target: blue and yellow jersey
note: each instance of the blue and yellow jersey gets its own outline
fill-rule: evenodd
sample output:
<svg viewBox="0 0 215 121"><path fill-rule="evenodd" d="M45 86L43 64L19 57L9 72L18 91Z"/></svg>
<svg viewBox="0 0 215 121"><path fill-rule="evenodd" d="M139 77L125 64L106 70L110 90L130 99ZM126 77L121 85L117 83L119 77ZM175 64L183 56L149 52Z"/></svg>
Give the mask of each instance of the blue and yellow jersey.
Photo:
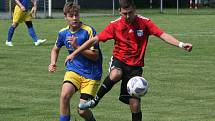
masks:
<svg viewBox="0 0 215 121"><path fill-rule="evenodd" d="M29 6L29 1L31 0L19 0L21 4L25 7L26 10L28 10Z"/></svg>
<svg viewBox="0 0 215 121"><path fill-rule="evenodd" d="M100 80L102 75L102 55L100 49L99 44L97 44L92 47L89 49L95 50L93 49L98 49L100 54L99 57L99 58L96 62L89 59L79 53L72 61L68 61L66 64L66 70L69 71L73 71L77 73L86 78L88 78L94 80ZM75 32L71 32L68 27L65 28L60 31L59 30L58 37L56 42L56 46L59 48L63 47L64 45L67 49L69 54L71 54L74 50L70 44L68 43L67 38L72 36L72 35L76 37L76 41L77 45L81 45L90 38L91 38L96 35L96 33L95 29L87 25L83 24L82 24L81 28L77 31Z"/></svg>

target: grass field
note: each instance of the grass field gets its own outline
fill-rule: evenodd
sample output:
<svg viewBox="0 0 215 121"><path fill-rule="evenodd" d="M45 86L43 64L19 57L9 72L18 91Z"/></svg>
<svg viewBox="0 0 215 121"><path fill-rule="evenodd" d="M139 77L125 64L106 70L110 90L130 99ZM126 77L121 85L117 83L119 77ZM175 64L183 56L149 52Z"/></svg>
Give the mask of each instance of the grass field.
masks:
<svg viewBox="0 0 215 121"><path fill-rule="evenodd" d="M194 47L191 53L186 52L183 50L169 45L154 37L150 37L149 44L147 50L143 76L149 81L149 90L147 95L142 98L142 109L144 121L215 121L215 64L215 27L214 25L215 15L195 15L155 14L146 14L146 16L152 19L160 27L168 33L173 35L180 40L192 43ZM66 25L64 19L39 19L33 20L36 31L39 37L49 39L44 45L34 47L31 39L28 35L24 24L20 24L14 35L13 41L14 47L5 47L5 42L7 35L8 28L11 24L9 20L0 20L0 29L1 33L0 38L1 41L0 46L0 121L58 121L59 113L59 94L64 73L64 60L67 54L66 48L62 48L58 63L58 69L56 73L50 74L47 70L50 60L50 52L55 42L56 38L57 32ZM97 107L93 110L94 114L98 121L130 121L131 117L129 108L118 100L119 88L119 84L117 84L103 99ZM112 20L117 17L84 17L82 20L87 24L94 26L99 32ZM113 41L101 44L104 57L104 72L103 79L107 73L108 62L111 55ZM74 121L84 121L76 114L76 108L79 94L76 94L71 101L71 111Z"/></svg>

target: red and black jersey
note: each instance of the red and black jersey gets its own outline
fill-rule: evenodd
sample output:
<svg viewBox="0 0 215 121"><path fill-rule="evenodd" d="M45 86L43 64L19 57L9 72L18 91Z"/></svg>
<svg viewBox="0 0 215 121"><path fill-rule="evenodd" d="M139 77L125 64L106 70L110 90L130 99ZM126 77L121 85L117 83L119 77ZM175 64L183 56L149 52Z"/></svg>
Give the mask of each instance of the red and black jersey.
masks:
<svg viewBox="0 0 215 121"><path fill-rule="evenodd" d="M127 23L123 17L121 17L112 22L101 32L98 35L99 40L104 42L108 40L113 39L115 40L113 52L113 56L117 58L121 61L128 65L135 66L144 66L144 57L149 35L154 35L158 37L164 32L158 28L150 19L143 17L139 15L136 15L135 20L136 21L131 24Z"/></svg>

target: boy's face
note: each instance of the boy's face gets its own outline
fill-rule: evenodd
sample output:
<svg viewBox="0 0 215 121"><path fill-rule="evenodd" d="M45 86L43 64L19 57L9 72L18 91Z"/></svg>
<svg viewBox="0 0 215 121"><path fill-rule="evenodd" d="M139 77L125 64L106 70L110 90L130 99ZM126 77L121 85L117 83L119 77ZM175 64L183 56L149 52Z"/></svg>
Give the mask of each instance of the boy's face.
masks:
<svg viewBox="0 0 215 121"><path fill-rule="evenodd" d="M65 17L65 18L68 23L68 24L70 27L75 29L76 28L80 26L80 19L79 12L75 11L77 12L69 13L67 13Z"/></svg>
<svg viewBox="0 0 215 121"><path fill-rule="evenodd" d="M125 18L126 22L130 23L134 22L135 18L135 9L131 7L127 8L126 9L124 8L120 8L120 15Z"/></svg>

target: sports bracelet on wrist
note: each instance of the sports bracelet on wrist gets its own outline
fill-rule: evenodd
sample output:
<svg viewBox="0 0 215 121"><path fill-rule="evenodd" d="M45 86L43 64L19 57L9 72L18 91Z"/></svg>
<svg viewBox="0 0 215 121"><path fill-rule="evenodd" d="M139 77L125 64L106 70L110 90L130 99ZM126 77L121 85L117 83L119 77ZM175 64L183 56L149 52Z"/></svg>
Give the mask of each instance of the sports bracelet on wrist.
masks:
<svg viewBox="0 0 215 121"><path fill-rule="evenodd" d="M183 44L185 44L183 42L179 42L179 45L177 45L181 48L183 48Z"/></svg>

